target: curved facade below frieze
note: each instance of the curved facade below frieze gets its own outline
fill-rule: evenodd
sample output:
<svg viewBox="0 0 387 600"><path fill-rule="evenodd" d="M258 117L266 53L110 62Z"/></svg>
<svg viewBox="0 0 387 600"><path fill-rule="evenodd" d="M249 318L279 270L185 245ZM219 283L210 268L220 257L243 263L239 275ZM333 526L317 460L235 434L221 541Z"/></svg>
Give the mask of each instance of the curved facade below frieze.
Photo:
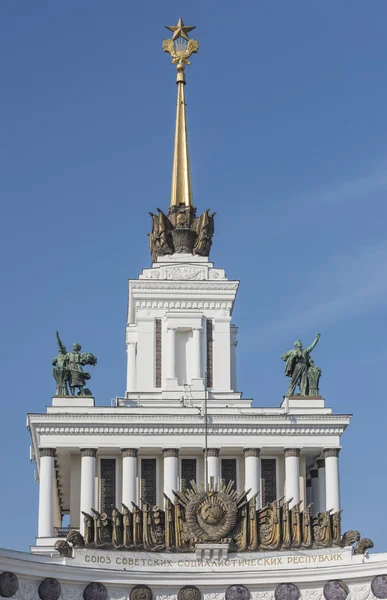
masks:
<svg viewBox="0 0 387 600"><path fill-rule="evenodd" d="M270 553L230 554L224 559L198 560L194 554L162 554L142 552L137 553L95 550L77 550L72 558L38 556L7 550L0 550L0 577L4 573L4 581L12 581L14 585L1 588L1 597L11 597L17 600L47 600L53 594L60 600L94 600L100 600L101 593L107 600L175 600L182 599L222 600L242 596L249 600L294 600L295 595L301 600L376 600L385 598L387 575L387 553L364 556L353 555L351 547L344 549ZM12 587L13 596L6 594Z"/></svg>

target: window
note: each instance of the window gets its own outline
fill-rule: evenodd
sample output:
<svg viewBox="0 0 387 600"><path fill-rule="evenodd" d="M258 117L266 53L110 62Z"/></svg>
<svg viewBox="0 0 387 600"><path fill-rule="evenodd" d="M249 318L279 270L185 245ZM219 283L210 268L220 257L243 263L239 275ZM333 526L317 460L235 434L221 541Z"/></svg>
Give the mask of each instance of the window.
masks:
<svg viewBox="0 0 387 600"><path fill-rule="evenodd" d="M234 489L237 485L237 476L236 463L236 459L221 459L221 480L226 486L230 481L234 481Z"/></svg>
<svg viewBox="0 0 387 600"><path fill-rule="evenodd" d="M273 502L277 498L276 479L276 459L261 459L261 487L262 507L269 503Z"/></svg>
<svg viewBox="0 0 387 600"><path fill-rule="evenodd" d="M196 482L197 481L196 464L196 459L181 459L181 491L185 491L187 489L191 488L190 482L193 480Z"/></svg>
<svg viewBox="0 0 387 600"><path fill-rule="evenodd" d="M141 459L141 499L147 502L153 506L155 506L157 502L156 479L156 459Z"/></svg>
<svg viewBox="0 0 387 600"><path fill-rule="evenodd" d="M101 512L105 512L111 518L112 507L116 505L116 459L101 459L100 461L100 489L101 497L100 508Z"/></svg>

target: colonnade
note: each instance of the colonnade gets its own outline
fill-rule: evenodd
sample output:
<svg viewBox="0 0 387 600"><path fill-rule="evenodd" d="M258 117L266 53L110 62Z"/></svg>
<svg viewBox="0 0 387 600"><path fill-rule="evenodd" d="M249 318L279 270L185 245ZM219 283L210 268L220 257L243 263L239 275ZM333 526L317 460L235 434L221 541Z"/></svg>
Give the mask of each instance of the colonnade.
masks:
<svg viewBox="0 0 387 600"><path fill-rule="evenodd" d="M312 503L312 513L315 514L331 509L335 512L340 509L339 463L338 460L340 448L330 448L323 451L323 458L317 460L315 467L311 469L309 473L310 477L307 480L307 504Z"/></svg>
<svg viewBox="0 0 387 600"><path fill-rule="evenodd" d="M329 448L323 450L324 458L317 461L317 468L310 471L310 484L307 488L307 502L314 502L313 512L331 509L335 512L340 510L339 475L338 457L340 448ZM53 537L54 533L55 487L55 460L56 450L52 448L40 448L40 468L39 515L38 538ZM80 450L81 456L80 514L80 530L83 535L84 529L82 512L91 513L91 508L96 508L95 489L96 455L98 451L94 448L84 448ZM138 448L122 448L121 452L122 458L122 502L130 508L132 502L137 502L137 464ZM300 448L285 448L284 452L285 462L285 500L289 502L290 508L301 500L300 476ZM260 493L261 484L260 461L260 448L244 448L245 474L245 482L240 487L250 491L249 497ZM175 448L163 448L164 472L163 493L173 500L173 490L179 490L179 449ZM209 487L218 487L221 479L220 448L207 448L207 480Z"/></svg>

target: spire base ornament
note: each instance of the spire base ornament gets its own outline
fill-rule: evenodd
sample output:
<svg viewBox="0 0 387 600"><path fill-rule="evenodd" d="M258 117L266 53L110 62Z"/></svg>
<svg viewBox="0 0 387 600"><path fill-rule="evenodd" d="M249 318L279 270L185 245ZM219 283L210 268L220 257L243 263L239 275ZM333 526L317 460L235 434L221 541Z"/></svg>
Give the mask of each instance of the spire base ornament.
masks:
<svg viewBox="0 0 387 600"><path fill-rule="evenodd" d="M177 228L172 231L172 236L174 248L176 253L192 254L196 239L196 233L188 228Z"/></svg>
<svg viewBox="0 0 387 600"><path fill-rule="evenodd" d="M209 256L214 232L214 217L216 213L210 214L208 209L199 217L195 217L197 210L193 207L182 207L172 206L168 212L168 216L158 209L159 214L157 216L150 212L152 219L152 233L149 234L150 240L150 249L153 261L156 262L158 257L180 253L190 254L204 256Z"/></svg>

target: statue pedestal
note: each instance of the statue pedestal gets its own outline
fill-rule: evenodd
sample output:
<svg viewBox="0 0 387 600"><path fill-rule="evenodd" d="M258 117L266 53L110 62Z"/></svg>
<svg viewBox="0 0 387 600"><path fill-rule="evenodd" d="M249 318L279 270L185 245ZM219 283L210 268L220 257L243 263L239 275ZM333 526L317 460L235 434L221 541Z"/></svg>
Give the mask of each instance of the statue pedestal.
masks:
<svg viewBox="0 0 387 600"><path fill-rule="evenodd" d="M94 397L90 396L53 396L52 399L52 406L57 407L95 407L95 401Z"/></svg>
<svg viewBox="0 0 387 600"><path fill-rule="evenodd" d="M307 396L295 395L293 396L284 396L283 400L281 404L281 408L290 409L320 409L325 408L325 399L321 396Z"/></svg>
<svg viewBox="0 0 387 600"><path fill-rule="evenodd" d="M215 560L226 559L228 554L229 548L229 544L225 543L203 543L201 544L196 544L195 549L196 559L201 560Z"/></svg>

